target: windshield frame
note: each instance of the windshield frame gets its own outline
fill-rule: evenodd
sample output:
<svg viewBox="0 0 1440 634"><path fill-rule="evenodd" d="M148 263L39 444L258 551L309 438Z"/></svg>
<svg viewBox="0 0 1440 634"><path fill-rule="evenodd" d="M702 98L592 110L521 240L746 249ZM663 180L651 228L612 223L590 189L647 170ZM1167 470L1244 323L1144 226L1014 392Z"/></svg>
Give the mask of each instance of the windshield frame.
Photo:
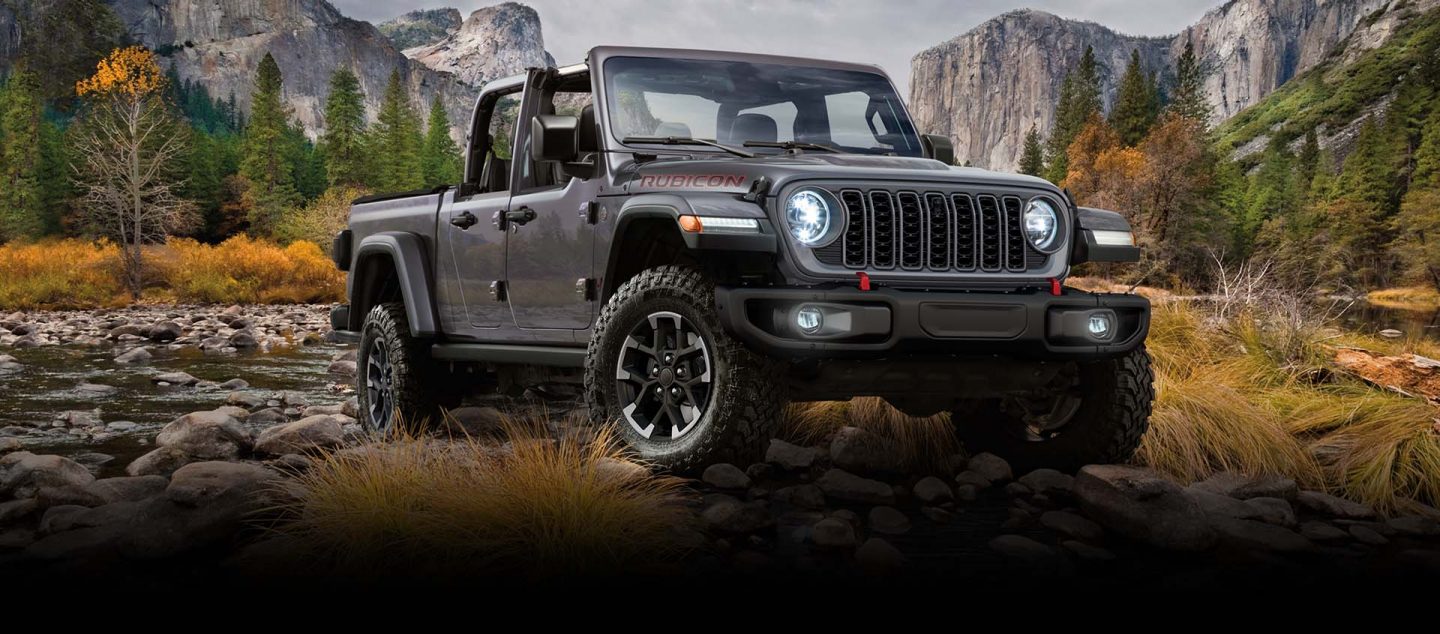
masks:
<svg viewBox="0 0 1440 634"><path fill-rule="evenodd" d="M616 130L612 108L612 97L616 94L614 83L616 72L609 62L613 60L648 59L678 62L720 63L736 63L791 67L801 70L832 70L861 73L872 76L891 92L894 98L892 110L901 129L900 134L907 136L912 146L908 155L903 147L894 152L895 156L924 157L926 153L922 135L918 130L899 91L889 76L876 66L870 65L777 56L685 50L615 48L607 51L597 48L591 55L592 68L599 70L598 86L603 94L596 101L601 110L605 142L613 151L649 154L726 155L725 150L699 145L626 144ZM753 147L745 149L764 156L782 154L787 151L779 148ZM837 146L839 152L863 155L882 156L887 154L878 152L858 152Z"/></svg>

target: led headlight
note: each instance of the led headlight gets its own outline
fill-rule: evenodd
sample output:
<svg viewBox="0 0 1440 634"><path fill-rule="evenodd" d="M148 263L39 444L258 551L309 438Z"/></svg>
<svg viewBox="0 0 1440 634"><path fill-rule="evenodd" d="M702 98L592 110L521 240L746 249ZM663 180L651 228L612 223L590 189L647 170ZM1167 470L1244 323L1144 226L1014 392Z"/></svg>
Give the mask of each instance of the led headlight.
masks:
<svg viewBox="0 0 1440 634"><path fill-rule="evenodd" d="M829 192L814 188L803 188L790 195L785 204L785 213L788 229L793 239L802 246L814 248L826 246L837 237L839 227L835 215L838 210L838 202Z"/></svg>
<svg viewBox="0 0 1440 634"><path fill-rule="evenodd" d="M1024 217L1024 230L1027 238L1036 249L1044 253L1051 253L1058 247L1060 231L1059 224L1059 216L1054 207L1044 199L1037 198L1030 201L1026 209Z"/></svg>

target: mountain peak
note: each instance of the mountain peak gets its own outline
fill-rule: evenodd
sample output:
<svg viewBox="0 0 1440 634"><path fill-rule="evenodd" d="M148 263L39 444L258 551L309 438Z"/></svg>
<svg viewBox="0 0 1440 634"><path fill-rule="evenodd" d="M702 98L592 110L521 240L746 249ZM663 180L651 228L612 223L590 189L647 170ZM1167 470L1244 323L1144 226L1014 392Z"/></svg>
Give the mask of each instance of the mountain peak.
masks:
<svg viewBox="0 0 1440 634"><path fill-rule="evenodd" d="M402 50L435 43L455 33L460 27L463 21L460 11L454 8L433 9L412 11L379 25L380 31L394 43L395 47Z"/></svg>
<svg viewBox="0 0 1440 634"><path fill-rule="evenodd" d="M405 51L406 55L432 69L452 73L471 86L479 86L488 81L519 72L527 67L543 66L547 63L539 15L533 8L513 1L482 8L472 12L455 33L434 43Z"/></svg>

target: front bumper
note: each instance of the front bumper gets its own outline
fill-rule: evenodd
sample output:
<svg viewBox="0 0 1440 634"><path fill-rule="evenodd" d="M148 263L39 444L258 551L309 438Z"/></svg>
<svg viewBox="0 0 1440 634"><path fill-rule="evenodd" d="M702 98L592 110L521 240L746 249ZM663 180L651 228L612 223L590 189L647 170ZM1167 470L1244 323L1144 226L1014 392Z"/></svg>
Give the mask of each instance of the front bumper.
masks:
<svg viewBox="0 0 1440 634"><path fill-rule="evenodd" d="M723 328L755 349L770 356L794 359L837 358L881 358L899 355L931 357L952 356L1001 356L1020 359L1095 359L1125 355L1141 345L1148 333L1150 310L1149 301L1137 295L1089 293L1067 288L1059 296L1036 291L982 292L913 291L884 288L868 291L851 288L827 289L718 287L715 295ZM817 306L823 314L844 315L838 328L823 329L809 336L799 331L792 317L804 305ZM1090 314L1104 313L1112 317L1113 333L1100 341L1084 332Z"/></svg>

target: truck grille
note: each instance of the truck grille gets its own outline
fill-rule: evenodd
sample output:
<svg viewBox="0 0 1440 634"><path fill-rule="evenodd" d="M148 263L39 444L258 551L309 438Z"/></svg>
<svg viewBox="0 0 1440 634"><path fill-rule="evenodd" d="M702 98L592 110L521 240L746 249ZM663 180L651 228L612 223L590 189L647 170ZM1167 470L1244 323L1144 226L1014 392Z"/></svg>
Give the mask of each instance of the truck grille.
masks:
<svg viewBox="0 0 1440 634"><path fill-rule="evenodd" d="M1022 229L1023 201L1019 196L907 190L903 191L843 189L837 192L847 221L845 234L831 246L815 251L816 258L825 264L859 270L866 269L942 272L1023 272L1044 267L1048 257L1030 249Z"/></svg>

